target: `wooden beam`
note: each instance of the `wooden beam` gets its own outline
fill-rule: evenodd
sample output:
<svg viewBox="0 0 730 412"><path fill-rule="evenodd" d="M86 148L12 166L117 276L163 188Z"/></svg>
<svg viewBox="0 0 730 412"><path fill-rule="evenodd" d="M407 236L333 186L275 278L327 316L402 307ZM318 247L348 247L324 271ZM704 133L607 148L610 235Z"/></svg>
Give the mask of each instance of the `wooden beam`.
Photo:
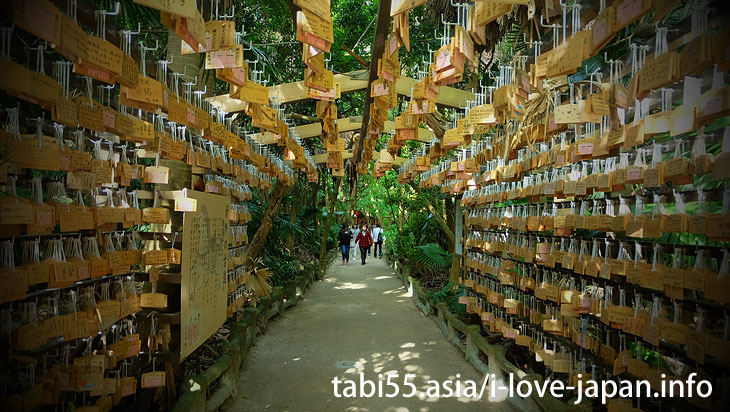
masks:
<svg viewBox="0 0 730 412"><path fill-rule="evenodd" d="M302 81L274 86L269 97L276 98L278 103L289 103L307 100L306 87ZM474 93L442 85L436 103L443 106L456 108L465 107L467 100L474 100ZM334 76L335 81L340 83L341 94L349 93L366 89L368 83L366 78L367 70L345 74L338 74ZM224 94L207 99L215 106L229 113L244 111L248 105L245 101L230 98L228 94ZM401 76L396 83L396 90L399 95L411 96L411 87L417 82L413 79Z"/></svg>
<svg viewBox="0 0 730 412"><path fill-rule="evenodd" d="M441 86L439 89L439 96L437 97L436 104L455 108L465 108L467 102L475 99L474 93L467 91L445 86ZM396 82L396 94L404 96L411 96L411 91L412 89L418 81L408 77L401 76Z"/></svg>
<svg viewBox="0 0 730 412"><path fill-rule="evenodd" d="M328 153L323 153L312 156L313 160L317 163L325 163L328 157ZM405 163L409 159L398 156L394 156L394 165L400 166ZM353 153L351 151L343 152L343 160L349 159L353 157ZM374 156L373 161L377 161L379 157L380 152L375 152Z"/></svg>
<svg viewBox="0 0 730 412"><path fill-rule="evenodd" d="M322 130L321 123L312 123L294 127L294 131L298 132L300 138L307 138L320 137ZM357 130L362 127L362 123L354 117L341 118L336 120L339 133ZM275 136L272 132L266 132L252 134L249 136L260 144L271 144L275 143ZM419 128L418 133L417 140L428 143L431 142L434 136L434 132L426 128ZM384 133L394 133L394 121L386 121L384 125Z"/></svg>
<svg viewBox="0 0 730 412"><path fill-rule="evenodd" d="M312 156L312 157L316 164L317 163L324 163L327 161L328 157L328 153L326 152L324 153L319 154ZM353 155L352 151L345 151L347 152L343 152L342 157L344 161L353 157Z"/></svg>
<svg viewBox="0 0 730 412"><path fill-rule="evenodd" d="M270 88L269 95L270 99L281 104L307 100L307 88L304 80L276 85ZM361 78L364 72L360 71L334 75L334 82L339 83L341 93L347 93L364 89L367 85L367 77ZM242 100L230 98L229 94L225 94L207 98L214 106L223 108L223 110L229 113L242 111L246 109L247 103Z"/></svg>
<svg viewBox="0 0 730 412"><path fill-rule="evenodd" d="M297 113L291 113L290 115L289 113L289 118L294 118L305 121L312 122L320 122L321 120L315 116L310 116Z"/></svg>
<svg viewBox="0 0 730 412"><path fill-rule="evenodd" d="M380 0L375 35L371 49L372 50L369 73L369 77L366 89L366 97L363 112L363 120L360 132L360 137L357 143L356 156L354 162L360 163L362 155L365 138L367 137L370 117L370 106L374 100L369 91L372 83L377 79L378 60L384 55L385 45L389 30L391 21L390 12L391 0Z"/></svg>
<svg viewBox="0 0 730 412"><path fill-rule="evenodd" d="M300 138L306 138L319 137L322 131L322 127L321 123L311 123L294 127L294 131L298 132ZM356 130L361 127L361 122L357 122L355 117L348 117L346 118L341 118L336 120L339 132L346 132ZM264 132L260 133L256 133L249 136L260 144L270 144L275 143L274 134L269 132Z"/></svg>

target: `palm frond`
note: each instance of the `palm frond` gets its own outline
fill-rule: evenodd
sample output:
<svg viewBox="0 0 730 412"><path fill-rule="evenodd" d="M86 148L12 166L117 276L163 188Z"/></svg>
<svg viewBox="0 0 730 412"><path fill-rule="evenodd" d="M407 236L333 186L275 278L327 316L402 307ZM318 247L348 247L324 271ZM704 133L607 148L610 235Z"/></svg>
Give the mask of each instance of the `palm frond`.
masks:
<svg viewBox="0 0 730 412"><path fill-rule="evenodd" d="M423 265L431 270L438 271L444 270L450 267L451 265L453 255L449 253L437 245L432 243L430 243L425 245L417 246L412 250L409 257L413 260Z"/></svg>

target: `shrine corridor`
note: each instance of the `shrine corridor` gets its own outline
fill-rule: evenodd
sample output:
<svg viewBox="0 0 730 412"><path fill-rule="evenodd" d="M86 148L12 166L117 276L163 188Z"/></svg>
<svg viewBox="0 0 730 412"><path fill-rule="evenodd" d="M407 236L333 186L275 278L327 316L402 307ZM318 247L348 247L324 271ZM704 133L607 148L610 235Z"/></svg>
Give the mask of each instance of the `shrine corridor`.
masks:
<svg viewBox="0 0 730 412"><path fill-rule="evenodd" d="M325 279L314 284L305 296L305 300L287 311L283 317L270 322L268 333L259 337L242 372L241 383L235 396L223 406L223 411L350 411L357 412L390 411L430 412L435 411L509 411L514 409L508 402L490 403L485 397L480 401L468 398L425 398L428 380L444 381L449 379L474 380L481 386L482 376L464 360L460 351L449 343L436 324L417 309L407 291L388 265L381 259L369 259L364 267L357 261L351 261L348 267L340 267L339 259L329 268ZM400 392L395 398L377 397L377 389L374 397L337 398L333 393L333 378L356 380L358 387L361 371L365 378L377 382L379 374L396 374ZM401 394L411 392L411 388L402 384L406 373L416 374L411 380L418 389L418 395L405 399ZM384 384L383 393L392 393L393 389ZM339 384L340 396L344 385Z"/></svg>

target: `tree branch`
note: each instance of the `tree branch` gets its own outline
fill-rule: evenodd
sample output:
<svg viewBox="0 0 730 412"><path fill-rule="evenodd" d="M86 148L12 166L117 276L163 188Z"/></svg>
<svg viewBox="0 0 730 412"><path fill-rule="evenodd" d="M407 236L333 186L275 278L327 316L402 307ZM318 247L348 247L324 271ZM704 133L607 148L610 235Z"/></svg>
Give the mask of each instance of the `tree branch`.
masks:
<svg viewBox="0 0 730 412"><path fill-rule="evenodd" d="M450 245L455 243L455 237L454 233L449 226L444 218L437 209L435 205L432 203L431 199L427 197L426 201L427 208L434 218L439 226L441 227L445 234ZM417 185L412 181L407 182L413 190L417 193L421 192Z"/></svg>
<svg viewBox="0 0 730 412"><path fill-rule="evenodd" d="M342 44L341 48L346 52L356 59L361 66L366 69L368 69L369 62L368 62L348 47Z"/></svg>

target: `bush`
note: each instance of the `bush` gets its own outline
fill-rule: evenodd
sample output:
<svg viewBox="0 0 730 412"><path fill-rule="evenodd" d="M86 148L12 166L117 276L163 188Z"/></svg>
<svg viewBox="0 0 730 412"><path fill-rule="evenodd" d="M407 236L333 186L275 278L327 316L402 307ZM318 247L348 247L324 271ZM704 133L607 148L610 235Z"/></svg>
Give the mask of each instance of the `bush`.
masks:
<svg viewBox="0 0 730 412"><path fill-rule="evenodd" d="M427 298L431 304L435 306L439 303L444 302L447 306L449 311L454 314L461 315L465 313L465 305L459 304L457 299L466 292L464 289L452 283L449 283L439 290L432 290L427 293Z"/></svg>
<svg viewBox="0 0 730 412"><path fill-rule="evenodd" d="M267 256L263 258L263 262L264 266L269 268L272 273L270 278L273 286L284 286L288 281L293 280L303 271L299 268L299 263L292 255L284 255L280 256Z"/></svg>
<svg viewBox="0 0 730 412"><path fill-rule="evenodd" d="M449 277L449 272L452 261L452 255L437 245L432 243L412 248L409 254L410 261L414 277L418 277L421 284L424 288L431 289L440 289L444 287L448 281Z"/></svg>

